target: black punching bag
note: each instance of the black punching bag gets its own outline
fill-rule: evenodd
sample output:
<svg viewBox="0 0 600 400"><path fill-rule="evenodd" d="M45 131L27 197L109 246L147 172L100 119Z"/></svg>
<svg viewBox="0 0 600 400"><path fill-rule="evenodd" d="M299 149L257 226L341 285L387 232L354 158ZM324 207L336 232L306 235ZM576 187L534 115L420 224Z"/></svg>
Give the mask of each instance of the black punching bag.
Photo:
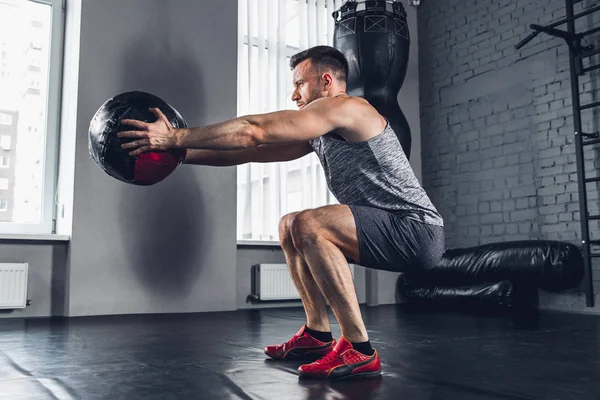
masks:
<svg viewBox="0 0 600 400"><path fill-rule="evenodd" d="M410 158L411 136L409 125L397 102L397 97L406 75L409 58L410 40L406 17L406 12L402 4L397 0L392 3L387 1L368 1L360 2L349 0L333 13L335 24L333 46L345 55L349 63L349 73L347 87L347 94L364 98L372 104L383 116L387 118L399 139L408 159Z"/></svg>

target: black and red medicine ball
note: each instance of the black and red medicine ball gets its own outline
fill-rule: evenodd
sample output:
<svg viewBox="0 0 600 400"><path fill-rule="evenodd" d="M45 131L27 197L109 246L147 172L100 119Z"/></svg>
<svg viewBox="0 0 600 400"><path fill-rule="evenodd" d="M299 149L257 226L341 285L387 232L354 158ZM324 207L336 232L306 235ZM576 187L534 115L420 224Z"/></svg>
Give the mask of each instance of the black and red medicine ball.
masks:
<svg viewBox="0 0 600 400"><path fill-rule="evenodd" d="M158 97L148 93L137 91L120 94L106 101L99 109L90 122L88 144L90 155L107 174L121 181L137 185L150 185L160 182L172 173L183 161L186 155L186 149L171 149L166 151L152 152L147 152L137 156L129 156L130 149L122 149L121 145L136 139L117 137L117 132L136 129L130 126L121 124L121 119L135 119L151 123L156 121L156 117L149 108L158 108L163 112L174 128L184 128L188 125L181 115L170 105Z"/></svg>

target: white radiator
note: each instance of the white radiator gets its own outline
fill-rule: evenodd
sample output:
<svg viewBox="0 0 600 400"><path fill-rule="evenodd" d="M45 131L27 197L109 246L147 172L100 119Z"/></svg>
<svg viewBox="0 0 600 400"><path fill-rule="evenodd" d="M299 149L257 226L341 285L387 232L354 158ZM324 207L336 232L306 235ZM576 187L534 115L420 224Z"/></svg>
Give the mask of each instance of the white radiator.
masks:
<svg viewBox="0 0 600 400"><path fill-rule="evenodd" d="M299 300L300 297L292 279L286 264L258 264L253 266L252 271L252 293L255 298L262 301L281 300ZM350 271L354 277L354 265L350 264Z"/></svg>
<svg viewBox="0 0 600 400"><path fill-rule="evenodd" d="M28 272L28 263L0 263L0 309L12 309L25 308L26 306Z"/></svg>

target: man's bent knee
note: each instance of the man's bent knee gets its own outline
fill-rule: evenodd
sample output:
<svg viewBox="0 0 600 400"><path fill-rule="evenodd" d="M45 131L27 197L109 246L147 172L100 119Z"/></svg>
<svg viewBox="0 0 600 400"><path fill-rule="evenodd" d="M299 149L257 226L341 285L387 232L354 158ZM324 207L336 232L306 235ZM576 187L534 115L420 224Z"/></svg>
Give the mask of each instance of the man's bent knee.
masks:
<svg viewBox="0 0 600 400"><path fill-rule="evenodd" d="M279 226L279 236L280 242L283 248L288 248L293 245L291 230L291 227L294 219L298 212L293 212L295 213L290 213L285 215L280 219Z"/></svg>
<svg viewBox="0 0 600 400"><path fill-rule="evenodd" d="M312 210L307 210L299 213L292 218L290 233L291 231L291 237L294 247L300 251L315 240L317 234L318 222L314 217Z"/></svg>

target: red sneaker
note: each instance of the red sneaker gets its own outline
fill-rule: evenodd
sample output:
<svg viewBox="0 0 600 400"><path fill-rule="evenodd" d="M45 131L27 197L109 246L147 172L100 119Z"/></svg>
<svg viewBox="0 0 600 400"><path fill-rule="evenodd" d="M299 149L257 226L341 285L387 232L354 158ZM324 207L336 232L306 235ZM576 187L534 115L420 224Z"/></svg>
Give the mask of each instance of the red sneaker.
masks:
<svg viewBox="0 0 600 400"><path fill-rule="evenodd" d="M305 332L306 326L305 324L290 340L282 344L270 346L267 346L264 351L267 356L277 360L306 360L310 361L319 359L329 353L334 347L337 341L322 342L314 338Z"/></svg>
<svg viewBox="0 0 600 400"><path fill-rule="evenodd" d="M381 370L380 359L376 350L370 357L355 350L350 342L342 337L331 352L324 357L312 363L300 366L298 370L301 376L320 379L339 379L359 377L375 377L381 375Z"/></svg>

